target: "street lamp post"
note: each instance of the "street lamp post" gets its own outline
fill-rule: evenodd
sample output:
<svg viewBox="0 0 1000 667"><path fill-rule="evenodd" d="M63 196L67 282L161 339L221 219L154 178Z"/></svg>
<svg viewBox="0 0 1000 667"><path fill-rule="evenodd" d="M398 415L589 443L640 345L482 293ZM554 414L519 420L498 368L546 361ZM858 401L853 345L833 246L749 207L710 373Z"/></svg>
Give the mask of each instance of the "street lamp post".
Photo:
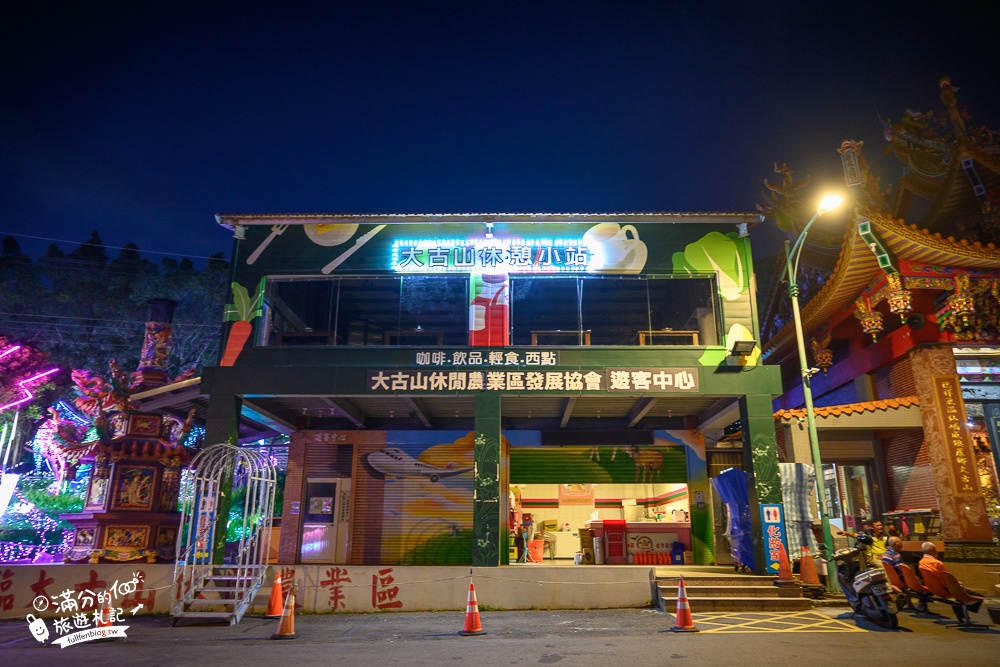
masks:
<svg viewBox="0 0 1000 667"><path fill-rule="evenodd" d="M799 289L797 282L797 274L799 259L809 228L820 216L837 207L843 202L839 196L832 195L825 198L821 201L816 212L802 230L794 244L785 240L786 264L785 272L787 276L788 292L791 301L801 373L809 441L817 485L818 506L821 518L825 556L831 559L827 563L827 590L836 591L836 565L832 559L833 549L833 541L825 496L825 487L811 386L811 378L814 372L808 364L798 301Z"/></svg>

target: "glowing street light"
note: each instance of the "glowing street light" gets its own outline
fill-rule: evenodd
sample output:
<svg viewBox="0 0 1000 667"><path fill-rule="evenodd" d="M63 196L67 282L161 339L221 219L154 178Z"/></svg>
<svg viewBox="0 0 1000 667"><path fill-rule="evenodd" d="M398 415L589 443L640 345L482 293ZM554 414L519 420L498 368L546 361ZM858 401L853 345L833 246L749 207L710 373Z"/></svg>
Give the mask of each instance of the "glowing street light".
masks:
<svg viewBox="0 0 1000 667"><path fill-rule="evenodd" d="M833 541L825 496L825 488L819 442L816 426L811 384L811 378L815 371L808 364L798 301L799 289L797 282L797 273L801 252L809 229L818 218L841 205L843 198L837 195L828 195L821 200L816 212L803 228L794 244L785 241L786 262L785 275L787 275L788 293L791 301L801 373L809 440L817 485L818 506L821 518L825 556L830 559L827 563L827 589L835 592L837 588L836 581L836 565L832 559L833 549Z"/></svg>

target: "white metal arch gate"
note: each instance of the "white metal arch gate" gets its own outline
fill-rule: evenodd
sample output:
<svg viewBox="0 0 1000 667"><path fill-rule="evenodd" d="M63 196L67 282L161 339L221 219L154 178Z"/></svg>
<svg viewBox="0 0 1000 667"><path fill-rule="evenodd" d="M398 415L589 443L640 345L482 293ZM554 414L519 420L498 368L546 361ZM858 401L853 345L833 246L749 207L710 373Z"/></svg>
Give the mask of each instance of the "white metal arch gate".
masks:
<svg viewBox="0 0 1000 667"><path fill-rule="evenodd" d="M216 444L206 448L193 459L189 469L191 476L190 492L182 496L182 515L178 537L173 584L172 617L227 618L232 626L239 622L263 583L266 574L277 480L276 470L269 458L257 452L228 444ZM228 514L232 516L237 503L242 500L242 522L238 541L219 559L215 552L217 525L227 525L218 521L221 495L226 488L230 489Z"/></svg>

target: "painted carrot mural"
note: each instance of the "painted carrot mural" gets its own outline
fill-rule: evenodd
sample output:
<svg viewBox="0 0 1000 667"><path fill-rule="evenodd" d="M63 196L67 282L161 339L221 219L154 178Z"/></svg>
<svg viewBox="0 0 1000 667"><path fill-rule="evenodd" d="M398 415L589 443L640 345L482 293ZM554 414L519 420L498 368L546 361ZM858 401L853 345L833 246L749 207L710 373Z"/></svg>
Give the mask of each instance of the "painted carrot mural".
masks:
<svg viewBox="0 0 1000 667"><path fill-rule="evenodd" d="M258 285L252 300L247 289L238 283L232 283L233 302L227 305L224 316L224 321L233 323L229 330L220 366L232 366L242 351L253 330L251 322L260 315L262 311L265 280L262 278Z"/></svg>

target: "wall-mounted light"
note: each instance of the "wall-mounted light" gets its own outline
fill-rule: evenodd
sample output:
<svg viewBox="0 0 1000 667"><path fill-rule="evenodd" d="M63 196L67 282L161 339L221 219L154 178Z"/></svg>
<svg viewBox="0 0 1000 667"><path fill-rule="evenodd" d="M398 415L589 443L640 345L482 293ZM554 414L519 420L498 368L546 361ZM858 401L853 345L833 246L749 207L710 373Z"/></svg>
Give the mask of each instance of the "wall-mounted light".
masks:
<svg viewBox="0 0 1000 667"><path fill-rule="evenodd" d="M246 236L246 227L237 223L233 228L233 235L235 239L240 240L245 240Z"/></svg>
<svg viewBox="0 0 1000 667"><path fill-rule="evenodd" d="M757 342L754 340L735 340L732 345L729 352L730 356L735 356L746 357L751 355L757 346Z"/></svg>
<svg viewBox="0 0 1000 667"><path fill-rule="evenodd" d="M485 238L490 239L494 238L493 237L493 222L486 222L487 231L486 232Z"/></svg>

